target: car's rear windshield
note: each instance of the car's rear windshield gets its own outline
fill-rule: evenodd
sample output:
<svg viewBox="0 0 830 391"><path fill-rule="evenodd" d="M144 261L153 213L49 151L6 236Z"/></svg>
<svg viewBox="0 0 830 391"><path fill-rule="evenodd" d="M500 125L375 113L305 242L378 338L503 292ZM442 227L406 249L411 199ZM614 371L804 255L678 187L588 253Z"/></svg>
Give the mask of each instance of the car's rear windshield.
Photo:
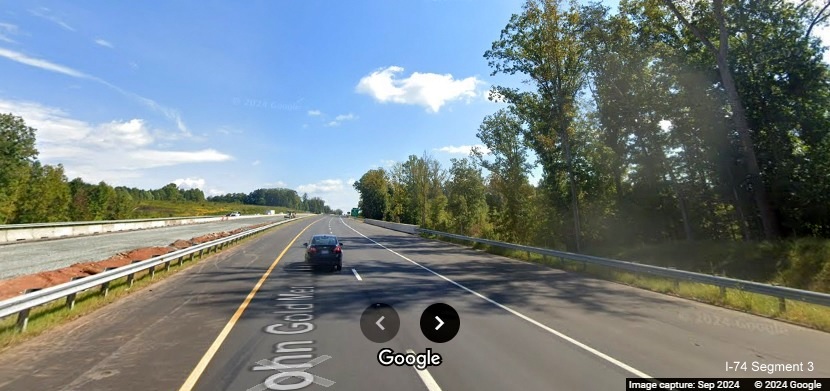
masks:
<svg viewBox="0 0 830 391"><path fill-rule="evenodd" d="M336 239L333 237L314 237L312 241L313 246L314 245L336 245Z"/></svg>

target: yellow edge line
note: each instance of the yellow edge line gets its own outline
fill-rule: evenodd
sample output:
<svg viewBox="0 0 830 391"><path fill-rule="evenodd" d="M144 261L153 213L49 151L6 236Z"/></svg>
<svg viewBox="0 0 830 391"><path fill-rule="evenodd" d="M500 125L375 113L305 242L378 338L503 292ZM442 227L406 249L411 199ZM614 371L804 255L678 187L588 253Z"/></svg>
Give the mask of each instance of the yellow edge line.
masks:
<svg viewBox="0 0 830 391"><path fill-rule="evenodd" d="M262 276L249 294L222 330L186 380L184 384L179 388L179 391L188 391L192 390L198 380L232 329L264 282L288 250L299 237L312 225L318 221L309 224L292 239Z"/></svg>

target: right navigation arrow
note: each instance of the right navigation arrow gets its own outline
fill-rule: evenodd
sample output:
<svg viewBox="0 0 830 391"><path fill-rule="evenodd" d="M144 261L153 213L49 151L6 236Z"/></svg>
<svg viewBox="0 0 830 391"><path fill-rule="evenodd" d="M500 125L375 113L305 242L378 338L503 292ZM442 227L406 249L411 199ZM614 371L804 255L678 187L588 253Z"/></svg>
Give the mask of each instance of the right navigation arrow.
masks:
<svg viewBox="0 0 830 391"><path fill-rule="evenodd" d="M444 322L437 316L435 316L435 318L439 323L435 330L439 330L444 324Z"/></svg>

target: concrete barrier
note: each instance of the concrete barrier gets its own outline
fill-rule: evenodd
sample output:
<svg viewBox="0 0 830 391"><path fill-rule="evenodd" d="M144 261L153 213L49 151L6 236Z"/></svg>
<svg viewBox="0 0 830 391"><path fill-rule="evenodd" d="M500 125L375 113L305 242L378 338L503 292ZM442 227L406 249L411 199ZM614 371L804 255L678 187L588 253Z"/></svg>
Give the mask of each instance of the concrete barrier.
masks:
<svg viewBox="0 0 830 391"><path fill-rule="evenodd" d="M417 234L418 225L405 224L389 222L385 221L368 219L364 219L364 222L368 224L378 226L396 231L403 232L411 234Z"/></svg>
<svg viewBox="0 0 830 391"><path fill-rule="evenodd" d="M230 217L221 216L145 219L102 221L71 222L33 224L20 224L0 225L0 244L4 244L35 240L90 235L113 232L117 232L174 226L203 223L232 219L232 220L249 218L266 217L266 215L248 215L244 216Z"/></svg>

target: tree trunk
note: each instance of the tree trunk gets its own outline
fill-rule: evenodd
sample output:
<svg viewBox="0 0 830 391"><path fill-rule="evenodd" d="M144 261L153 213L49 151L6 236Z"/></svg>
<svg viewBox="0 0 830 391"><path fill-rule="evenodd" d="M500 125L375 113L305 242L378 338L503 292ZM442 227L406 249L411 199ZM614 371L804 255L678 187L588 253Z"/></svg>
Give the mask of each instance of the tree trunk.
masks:
<svg viewBox="0 0 830 391"><path fill-rule="evenodd" d="M713 10L719 33L719 46L717 47L694 25L689 22L677 8L671 0L664 0L667 5L678 18L707 48L715 56L722 84L727 96L728 101L732 109L732 117L736 129L739 134L746 162L746 166L752 185L754 199L761 218L765 238L769 240L779 237L779 227L776 215L769 200L767 192L762 180L744 107L739 95L728 61L728 47L729 33L725 21L723 0L713 0Z"/></svg>
<svg viewBox="0 0 830 391"><path fill-rule="evenodd" d="M722 81L732 108L733 120L739 135L745 157L747 171L750 176L754 200L759 211L765 237L768 241L777 238L779 235L777 218L769 200L766 188L763 182L754 149L752 138L743 105L738 94L737 89L726 59L718 54L718 65Z"/></svg>
<svg viewBox="0 0 830 391"><path fill-rule="evenodd" d="M685 200L672 168L669 164L664 168L668 171L675 195L677 197L678 207L681 213L685 235L687 241L693 241L694 239L693 232L689 220L689 216Z"/></svg>
<svg viewBox="0 0 830 391"><path fill-rule="evenodd" d="M581 233L578 197L578 193L573 170L572 160L568 134L567 131L567 125L563 124L560 131L560 135L564 150L567 168L572 199L572 205L574 224L574 232L575 244L577 253L581 251L581 242L580 237Z"/></svg>

